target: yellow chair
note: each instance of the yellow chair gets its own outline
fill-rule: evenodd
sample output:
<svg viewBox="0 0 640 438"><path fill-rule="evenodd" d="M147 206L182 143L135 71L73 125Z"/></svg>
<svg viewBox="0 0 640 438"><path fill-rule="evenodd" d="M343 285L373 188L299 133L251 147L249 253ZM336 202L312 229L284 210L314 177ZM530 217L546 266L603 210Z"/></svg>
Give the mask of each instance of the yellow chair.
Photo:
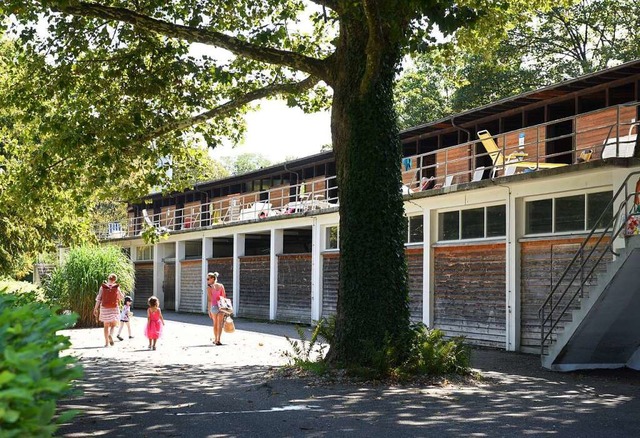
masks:
<svg viewBox="0 0 640 438"><path fill-rule="evenodd" d="M576 164L590 161L592 157L593 151L589 149L590 150L582 150L580 154L577 158L576 160Z"/></svg>
<svg viewBox="0 0 640 438"><path fill-rule="evenodd" d="M551 163L527 161L521 161L529 155L521 152L512 153L506 156L506 160L503 156L502 150L498 147L490 133L486 130L481 130L477 134L483 145L493 162L492 177L493 179L496 175L498 169L504 168L505 165L514 166L517 168L524 168L533 170L540 169L556 168L566 166L568 165L564 163Z"/></svg>

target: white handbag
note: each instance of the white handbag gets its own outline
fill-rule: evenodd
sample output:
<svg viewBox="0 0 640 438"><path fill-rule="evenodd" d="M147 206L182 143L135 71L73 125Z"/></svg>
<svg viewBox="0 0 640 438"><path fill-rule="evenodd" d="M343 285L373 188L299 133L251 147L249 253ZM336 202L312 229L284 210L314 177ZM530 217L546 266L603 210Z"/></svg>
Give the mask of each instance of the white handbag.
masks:
<svg viewBox="0 0 640 438"><path fill-rule="evenodd" d="M218 302L218 305L219 311L228 315L234 314L233 313L233 309L231 300L227 298L223 297L221 297Z"/></svg>

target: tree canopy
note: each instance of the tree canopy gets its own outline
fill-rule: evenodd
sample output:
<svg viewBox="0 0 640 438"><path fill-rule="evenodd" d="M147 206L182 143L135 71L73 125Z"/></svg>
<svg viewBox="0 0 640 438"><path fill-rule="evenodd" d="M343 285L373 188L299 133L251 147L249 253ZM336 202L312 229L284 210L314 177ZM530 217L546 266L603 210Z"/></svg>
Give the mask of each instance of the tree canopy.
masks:
<svg viewBox="0 0 640 438"><path fill-rule="evenodd" d="M225 168L230 174L237 175L267 167L273 164L270 160L261 154L251 153L243 153L234 157L230 156L221 158Z"/></svg>
<svg viewBox="0 0 640 438"><path fill-rule="evenodd" d="M501 41L490 51L480 52L473 46L455 45L455 41L418 57L413 68L407 71L398 81L396 98L400 124L404 128L435 120L445 115L485 105L497 100L640 58L640 3L630 0L585 0L565 5L559 4L548 10L538 11L527 19L517 21L507 32L507 38Z"/></svg>
<svg viewBox="0 0 640 438"><path fill-rule="evenodd" d="M141 171L146 183L157 183L163 176L153 170L158 158L179 153L186 136L197 134L213 148L225 136L236 140L243 130L242 114L249 102L266 96L285 95L290 103L309 111L331 104L331 125L340 201L340 274L336 336L328 357L332 362L382 369L405 358L409 326L407 276L404 249L403 205L400 190L400 148L396 115L393 105L393 83L404 54L425 49L437 43L436 33L486 50L509 24L529 11L550 6L549 0L514 0L507 2L488 0L317 0L157 1L106 0L95 2L72 0L5 0L0 8L0 16L10 16L9 31L21 39L24 50L19 61L28 63L29 77L25 78L23 95L12 93L13 103L25 105L24 119L40 117L40 128L52 134L48 142L40 141L39 168L56 163L71 173L83 168L86 188L104 185ZM32 54L46 56L46 62L29 63ZM392 297L384 312L380 311L384 296ZM113 157L118 156L118 166L112 166Z"/></svg>

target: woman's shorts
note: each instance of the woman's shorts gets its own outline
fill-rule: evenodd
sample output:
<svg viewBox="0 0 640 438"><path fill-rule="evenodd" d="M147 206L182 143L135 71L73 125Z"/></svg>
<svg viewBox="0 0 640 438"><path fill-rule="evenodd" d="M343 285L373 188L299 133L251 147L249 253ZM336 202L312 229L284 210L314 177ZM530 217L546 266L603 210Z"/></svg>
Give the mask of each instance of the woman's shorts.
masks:
<svg viewBox="0 0 640 438"><path fill-rule="evenodd" d="M219 313L219 307L216 305L212 305L210 309L210 312L215 315Z"/></svg>

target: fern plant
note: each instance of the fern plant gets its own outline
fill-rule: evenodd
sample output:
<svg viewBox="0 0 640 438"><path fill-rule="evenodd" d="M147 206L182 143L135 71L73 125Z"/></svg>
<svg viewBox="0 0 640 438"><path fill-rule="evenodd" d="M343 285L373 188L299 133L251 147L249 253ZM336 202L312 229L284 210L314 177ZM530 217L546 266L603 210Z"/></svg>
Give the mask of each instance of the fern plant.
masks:
<svg viewBox="0 0 640 438"><path fill-rule="evenodd" d="M318 341L325 323L324 318L317 323L311 333L311 337L307 340L307 333L303 326L296 326L296 330L300 339L292 339L286 335L285 337L292 351L284 351L283 356L289 359L291 365L300 366L310 363L323 361L327 345ZM314 359L315 352L315 361Z"/></svg>

